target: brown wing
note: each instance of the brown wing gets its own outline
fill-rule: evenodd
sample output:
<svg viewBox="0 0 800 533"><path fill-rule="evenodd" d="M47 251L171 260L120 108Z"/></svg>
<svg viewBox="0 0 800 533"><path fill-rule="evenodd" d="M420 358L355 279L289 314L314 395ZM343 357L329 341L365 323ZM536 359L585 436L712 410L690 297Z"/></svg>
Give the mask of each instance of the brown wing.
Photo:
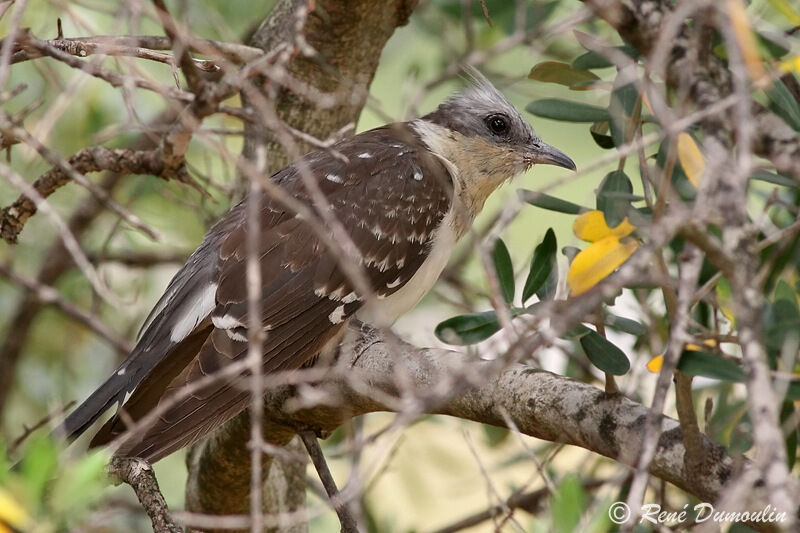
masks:
<svg viewBox="0 0 800 533"><path fill-rule="evenodd" d="M449 209L452 186L447 170L437 158L428 152L410 129L402 125L373 130L340 143L334 148L347 157L347 163L322 151L310 154L304 158L337 217L346 228L363 257L363 267L370 284L378 296L386 296L400 289L414 274L426 258L432 233ZM262 289L261 320L267 334L264 344L264 372L297 369L313 360L324 346L338 335L347 321L363 304L334 257L311 227L270 197L262 197L262 220L260 238ZM188 348L176 351L182 362L163 361L135 391L123 409L134 421L182 388L247 356L246 226L241 224L231 231L218 248L218 273L215 306L208 320L201 322L183 342ZM125 443L118 453L154 461L200 438L245 408L249 398L247 381L240 379L219 380L171 406L153 426L137 433L136 438ZM298 199L311 204L295 167L288 167L274 178ZM95 438L94 444L104 443L124 431L123 417L114 417ZM201 337L205 336L196 357L188 357ZM242 220L241 214L228 214Z"/></svg>

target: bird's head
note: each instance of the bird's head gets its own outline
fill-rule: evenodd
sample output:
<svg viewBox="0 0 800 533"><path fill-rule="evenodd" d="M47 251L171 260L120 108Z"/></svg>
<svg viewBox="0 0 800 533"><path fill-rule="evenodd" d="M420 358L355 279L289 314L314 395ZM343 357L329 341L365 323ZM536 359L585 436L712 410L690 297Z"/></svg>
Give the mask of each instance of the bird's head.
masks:
<svg viewBox="0 0 800 533"><path fill-rule="evenodd" d="M575 171L576 165L566 154L543 141L515 107L487 80L476 71L468 72L473 81L466 90L452 96L434 111L421 119L419 128L426 142L434 152L444 157L456 167L463 187L470 188L481 205L486 196L506 180L525 171L535 164L551 164Z"/></svg>

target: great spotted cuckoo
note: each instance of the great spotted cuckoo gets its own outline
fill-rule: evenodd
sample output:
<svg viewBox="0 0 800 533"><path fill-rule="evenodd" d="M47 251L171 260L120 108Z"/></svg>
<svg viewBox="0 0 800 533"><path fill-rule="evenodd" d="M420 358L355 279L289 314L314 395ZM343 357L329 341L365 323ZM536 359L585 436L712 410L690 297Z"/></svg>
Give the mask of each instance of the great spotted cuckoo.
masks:
<svg viewBox="0 0 800 533"><path fill-rule="evenodd" d="M337 142L330 151L315 151L274 174L274 183L319 214L320 207L308 191L302 171L311 176L325 198L328 209L348 233L359 253L352 258L360 267L374 297L372 306L341 267L337 256L308 222L265 192L261 192L258 243L261 277L261 324L264 331L263 372L304 368L337 343L348 321L353 317L370 324L378 314L388 324L411 309L430 290L448 261L455 243L464 235L490 195L500 184L540 162L575 170L574 162L560 151L543 142L508 100L486 80L478 76L474 83L422 118L383 126ZM198 440L248 407L250 400L246 377L213 380L178 399L176 392L247 356L249 319L246 282L247 244L247 197L216 223L174 278L144 324L135 348L123 363L90 397L67 417L61 430L69 437L79 436L116 402L122 405L93 438L91 445L102 446L122 434L133 423L173 396L173 402L149 426L136 428L115 453L155 461Z"/></svg>

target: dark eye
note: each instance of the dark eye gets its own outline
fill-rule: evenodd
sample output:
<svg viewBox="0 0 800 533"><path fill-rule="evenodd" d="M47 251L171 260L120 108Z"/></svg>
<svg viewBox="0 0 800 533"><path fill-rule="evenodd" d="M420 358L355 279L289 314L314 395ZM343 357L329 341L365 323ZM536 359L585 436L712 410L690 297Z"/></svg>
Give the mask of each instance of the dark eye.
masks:
<svg viewBox="0 0 800 533"><path fill-rule="evenodd" d="M496 135L504 135L508 133L509 129L509 123L508 119L505 115L501 114L493 114L487 117L485 121L490 131Z"/></svg>

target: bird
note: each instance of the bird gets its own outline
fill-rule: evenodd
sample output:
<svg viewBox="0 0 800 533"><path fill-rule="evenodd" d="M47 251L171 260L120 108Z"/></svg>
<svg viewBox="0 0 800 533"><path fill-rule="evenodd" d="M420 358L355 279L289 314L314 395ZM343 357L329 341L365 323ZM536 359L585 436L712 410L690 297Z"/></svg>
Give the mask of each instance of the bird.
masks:
<svg viewBox="0 0 800 533"><path fill-rule="evenodd" d="M115 450L115 455L138 458L152 463L204 437L251 405L249 387L241 383L246 374L197 382L248 356L249 324L262 324L263 373L290 371L309 366L338 343L351 319L373 324L377 315L386 326L413 308L432 287L446 265L456 243L466 233L490 194L502 184L536 164L550 164L575 171L576 165L565 153L544 142L508 99L478 72L473 72L466 88L450 96L433 111L414 120L392 123L339 140L328 149L311 152L270 176L274 184L320 216L322 207L315 202L303 174L311 178L325 200L325 208L345 230L357 253L352 257L373 295L369 298L345 272L328 242L305 216L298 214L265 189L245 197L213 226L170 283L141 328L135 347L110 377L67 417L57 431L72 441L87 430L116 403L117 410L92 437L89 447L107 446L167 399L174 398L153 422L128 434ZM257 193L259 230L256 237L261 278L260 322L249 319L246 274L248 232L247 207ZM175 395L193 383L196 388L191 394Z"/></svg>

